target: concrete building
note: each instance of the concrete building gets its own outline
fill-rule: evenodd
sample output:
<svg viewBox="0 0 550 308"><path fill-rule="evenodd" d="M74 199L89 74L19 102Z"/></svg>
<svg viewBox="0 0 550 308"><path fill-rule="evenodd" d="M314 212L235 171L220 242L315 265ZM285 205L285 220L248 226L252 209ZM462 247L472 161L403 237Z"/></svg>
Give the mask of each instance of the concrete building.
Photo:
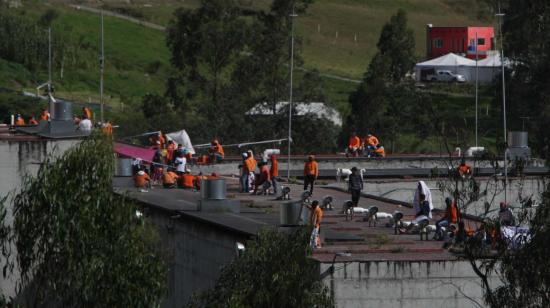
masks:
<svg viewBox="0 0 550 308"><path fill-rule="evenodd" d="M0 198L8 195L7 204L7 223L11 224L13 220L11 208L12 199L20 189L25 177L35 175L43 161L51 155L54 157L63 153L78 143L80 139L68 138L54 139L41 137L34 135L21 134L9 129L7 126L0 126L0 172L1 176L0 187ZM0 279L0 291L7 296L15 296L15 281L13 276L11 280ZM4 265L0 260L0 268Z"/></svg>
<svg viewBox="0 0 550 308"><path fill-rule="evenodd" d="M471 59L475 59L476 55L475 48L476 44L475 39L477 35L478 55L479 59L484 59L489 51L495 50L495 46L494 27L488 27L467 26L457 27L438 27L428 24L426 28L426 51L427 49L426 59L433 59L451 53L459 54Z"/></svg>

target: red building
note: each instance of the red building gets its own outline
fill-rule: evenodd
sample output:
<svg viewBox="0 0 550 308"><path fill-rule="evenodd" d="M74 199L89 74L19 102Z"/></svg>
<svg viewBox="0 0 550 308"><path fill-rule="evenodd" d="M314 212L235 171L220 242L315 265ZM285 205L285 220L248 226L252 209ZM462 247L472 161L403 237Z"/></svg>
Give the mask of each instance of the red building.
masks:
<svg viewBox="0 0 550 308"><path fill-rule="evenodd" d="M488 50L495 50L495 44L494 31L493 27L434 27L429 23L426 30L427 34L427 59L436 58L449 53L459 54L472 59L476 58L475 45L475 39L477 33L478 43L478 54L480 59L485 58Z"/></svg>

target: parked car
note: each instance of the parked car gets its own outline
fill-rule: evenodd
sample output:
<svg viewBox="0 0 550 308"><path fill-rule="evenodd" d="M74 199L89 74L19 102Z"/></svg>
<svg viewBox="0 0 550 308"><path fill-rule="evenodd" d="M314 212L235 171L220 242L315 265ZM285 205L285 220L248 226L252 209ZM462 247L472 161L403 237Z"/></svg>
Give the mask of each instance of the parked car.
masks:
<svg viewBox="0 0 550 308"><path fill-rule="evenodd" d="M438 70L434 73L436 74L428 75L427 74L426 79L432 81L453 82L465 82L466 80L464 76L459 74L456 74L448 70Z"/></svg>

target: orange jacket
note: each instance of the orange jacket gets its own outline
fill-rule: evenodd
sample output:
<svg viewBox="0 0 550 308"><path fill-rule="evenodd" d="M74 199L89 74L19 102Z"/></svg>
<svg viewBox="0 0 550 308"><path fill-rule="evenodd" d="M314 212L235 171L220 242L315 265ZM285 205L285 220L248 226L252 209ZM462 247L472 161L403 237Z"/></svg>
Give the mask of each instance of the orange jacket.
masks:
<svg viewBox="0 0 550 308"><path fill-rule="evenodd" d="M106 123L102 129L102 131L105 135L110 136L112 135L113 129L111 124L110 123Z"/></svg>
<svg viewBox="0 0 550 308"><path fill-rule="evenodd" d="M84 115L86 118L91 120L92 118L92 114L90 109L86 107L84 107Z"/></svg>
<svg viewBox="0 0 550 308"><path fill-rule="evenodd" d="M304 176L311 175L315 177L316 179L318 176L318 166L316 161L308 161L305 163L304 170Z"/></svg>
<svg viewBox="0 0 550 308"><path fill-rule="evenodd" d="M279 176L278 161L276 159L272 159L272 162L270 172L270 176L273 177L277 177Z"/></svg>
<svg viewBox="0 0 550 308"><path fill-rule="evenodd" d="M245 167L244 171L249 172L255 172L257 165L257 161L252 157L245 159Z"/></svg>
<svg viewBox="0 0 550 308"><path fill-rule="evenodd" d="M471 172L471 167L466 164L462 165L460 165L458 169L459 173L461 174L459 175L464 175L472 173Z"/></svg>
<svg viewBox="0 0 550 308"><path fill-rule="evenodd" d="M15 125L18 126L22 126L26 125L26 124L23 118L19 118L15 121Z"/></svg>
<svg viewBox="0 0 550 308"><path fill-rule="evenodd" d="M221 144L217 143L219 144L214 145L209 148L209 153L213 153L211 154L217 153L221 155L223 159L224 155L224 150Z"/></svg>
<svg viewBox="0 0 550 308"><path fill-rule="evenodd" d="M450 207L450 212L448 208L445 212L444 219L448 220L451 224L456 224L458 221L458 210L456 205L455 202L453 202Z"/></svg>
<svg viewBox="0 0 550 308"><path fill-rule="evenodd" d="M176 183L178 179L178 175L175 173L171 171L167 171L163 176L163 184L174 184Z"/></svg>
<svg viewBox="0 0 550 308"><path fill-rule="evenodd" d="M146 183L151 180L150 179L149 175L146 173L145 173L142 175L136 174L135 177L135 186L139 188L145 187Z"/></svg>
<svg viewBox="0 0 550 308"><path fill-rule="evenodd" d="M45 110L43 111L42 111L40 119L42 120L40 121L48 121L49 119L49 115L47 111Z"/></svg>
<svg viewBox="0 0 550 308"><path fill-rule="evenodd" d="M351 148L359 148L361 145L361 141L359 137L355 136L356 137L350 137L348 147Z"/></svg>
<svg viewBox="0 0 550 308"><path fill-rule="evenodd" d="M376 147L379 143L379 141L375 136L371 135L370 137L366 137L365 140L365 145L372 146L372 147Z"/></svg>
<svg viewBox="0 0 550 308"><path fill-rule="evenodd" d="M385 149L382 147L375 149L374 152L382 157L385 157Z"/></svg>
<svg viewBox="0 0 550 308"><path fill-rule="evenodd" d="M323 216L323 212L321 208L318 205L312 212L310 218L310 223L316 227L317 228L319 228L322 221Z"/></svg>
<svg viewBox="0 0 550 308"><path fill-rule="evenodd" d="M180 182L180 186L184 187L185 188L194 188L195 186L195 176L194 176L190 174L184 174L179 178Z"/></svg>

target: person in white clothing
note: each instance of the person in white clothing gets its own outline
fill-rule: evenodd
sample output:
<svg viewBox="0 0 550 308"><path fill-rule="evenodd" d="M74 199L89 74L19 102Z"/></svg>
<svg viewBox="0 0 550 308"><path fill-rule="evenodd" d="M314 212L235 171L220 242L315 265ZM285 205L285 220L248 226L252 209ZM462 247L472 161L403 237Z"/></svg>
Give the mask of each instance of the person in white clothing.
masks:
<svg viewBox="0 0 550 308"><path fill-rule="evenodd" d="M176 157L174 164L176 167L176 173L179 175L181 175L185 173L186 169L186 159L184 153L182 152L183 153L179 153L178 157Z"/></svg>
<svg viewBox="0 0 550 308"><path fill-rule="evenodd" d="M78 125L78 129L83 132L91 132L93 126L91 120L90 120L86 118L82 119Z"/></svg>

